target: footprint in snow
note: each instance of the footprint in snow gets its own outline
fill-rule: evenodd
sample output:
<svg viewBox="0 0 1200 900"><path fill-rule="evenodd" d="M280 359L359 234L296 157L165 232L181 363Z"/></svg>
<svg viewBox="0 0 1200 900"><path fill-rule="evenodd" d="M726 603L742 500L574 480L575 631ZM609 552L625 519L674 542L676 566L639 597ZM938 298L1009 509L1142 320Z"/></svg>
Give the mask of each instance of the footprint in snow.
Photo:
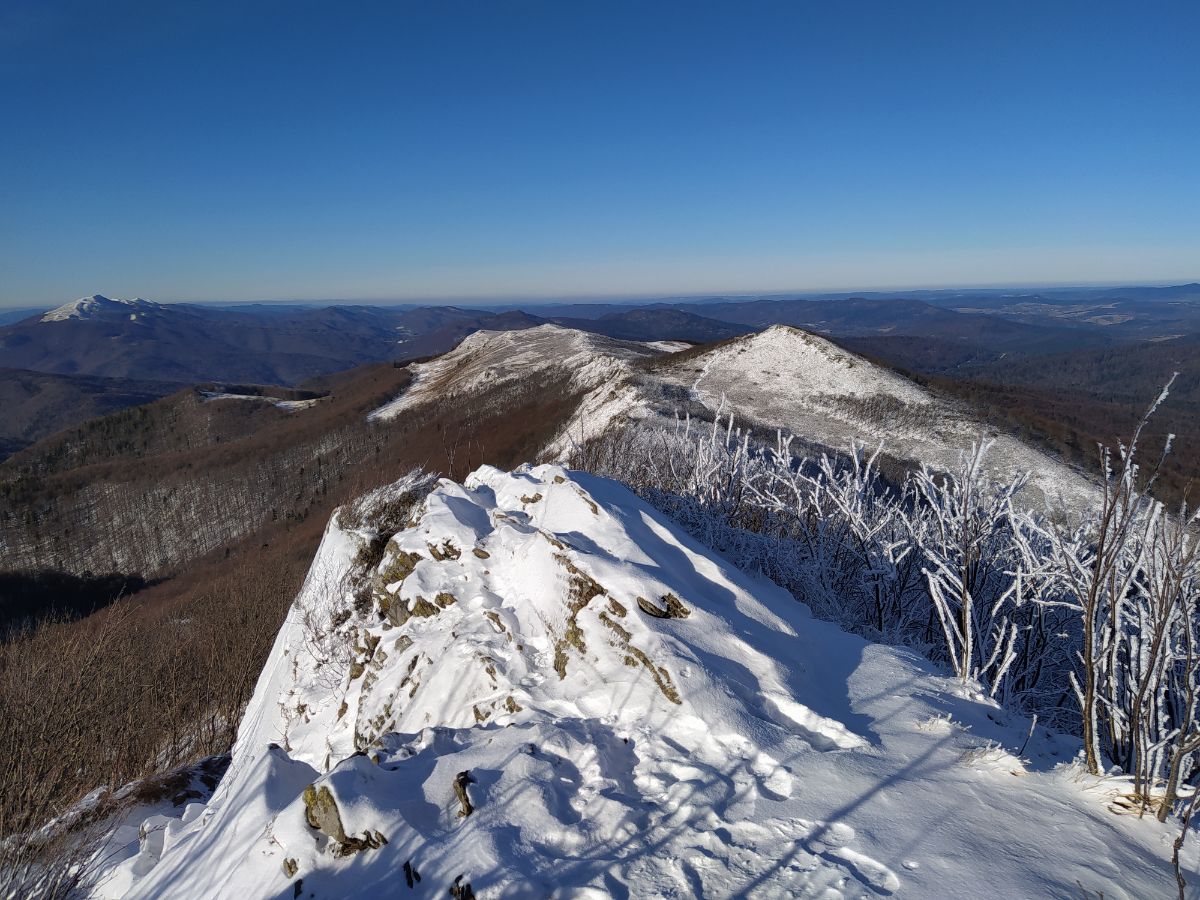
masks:
<svg viewBox="0 0 1200 900"><path fill-rule="evenodd" d="M888 867L872 857L858 851L848 845L858 836L852 827L843 823L819 823L797 819L790 822L799 830L804 833L800 840L801 845L808 851L842 867L877 893L892 894L902 886L899 877ZM916 863L905 863L911 865L915 868Z"/></svg>

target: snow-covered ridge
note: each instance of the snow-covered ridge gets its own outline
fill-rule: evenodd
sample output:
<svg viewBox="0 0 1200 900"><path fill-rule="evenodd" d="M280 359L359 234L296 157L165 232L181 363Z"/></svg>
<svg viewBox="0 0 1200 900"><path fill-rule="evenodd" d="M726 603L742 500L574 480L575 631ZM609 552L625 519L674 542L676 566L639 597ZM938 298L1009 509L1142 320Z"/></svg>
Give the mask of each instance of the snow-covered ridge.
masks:
<svg viewBox="0 0 1200 900"><path fill-rule="evenodd" d="M786 391L808 397L839 395L864 398L886 396L902 402L924 406L934 401L929 393L906 378L882 368L818 335L791 326L775 325L760 332L736 339L703 355L693 387L697 391L712 391L737 378L744 379L744 387L756 386L762 389L759 393L771 396ZM781 384L772 384L770 378L785 381Z"/></svg>
<svg viewBox="0 0 1200 900"><path fill-rule="evenodd" d="M605 395L612 394L607 406L593 403L588 418L587 436L600 433L617 412L628 414L640 404L637 394L629 388L630 362L679 349L681 345L668 342L642 343L619 340L549 324L518 331L478 331L465 338L455 349L430 362L412 367L417 380L404 394L369 414L372 421L388 420L421 403L468 393L556 369L563 373L561 392L602 388Z"/></svg>
<svg viewBox="0 0 1200 900"><path fill-rule="evenodd" d="M386 421L422 403L470 393L553 370L562 374L556 388L564 396L580 394L570 425L543 450L544 458L565 460L574 447L628 421L671 422L679 411L681 395L715 413L733 414L738 423L780 428L809 442L840 451L856 440L883 447L891 455L946 472L956 466L961 453L984 441L992 445L984 464L991 478L1005 483L1028 472L1032 476L1021 501L1038 509L1046 505L1074 512L1090 507L1098 496L1095 484L1060 461L977 418L965 405L946 399L819 336L790 326L773 326L673 363L671 354L681 346L619 341L550 324L525 331L478 332L466 338L456 349L428 363L414 366L415 383L403 394L370 414L371 420ZM651 372L631 364L647 357L663 357Z"/></svg>
<svg viewBox="0 0 1200 900"><path fill-rule="evenodd" d="M419 506L410 508L416 480L379 493L334 516L302 592L288 615L244 717L229 772L206 808L169 822L158 817L96 889L108 897L442 897L469 884L477 897L909 896L914 897L1077 896L1082 889L1112 897L1166 896L1171 890L1167 828L1107 812L1105 787L1084 784L1073 767L1053 768L1075 748L1037 733L1019 760L1030 724L966 693L905 650L871 645L818 620L781 589L729 566L615 482L549 465L508 473L482 468L461 485L443 481Z"/></svg>
<svg viewBox="0 0 1200 900"><path fill-rule="evenodd" d="M126 317L133 319L140 314L165 310L165 305L139 298L126 299L108 298L98 294L72 301L46 313L41 317L40 322L57 322L101 318Z"/></svg>
<svg viewBox="0 0 1200 900"><path fill-rule="evenodd" d="M661 379L689 391L693 399L713 410L721 409L742 419L782 430L833 449L843 449L854 439L873 445L881 443L889 454L945 471L954 467L961 452L986 441L992 445L984 466L995 480L1007 483L1024 472L1032 475L1025 502L1075 510L1087 507L1098 495L1093 483L1055 458L980 420L962 404L950 401L819 336L788 326L772 326L764 331L733 340L706 353L660 371Z"/></svg>

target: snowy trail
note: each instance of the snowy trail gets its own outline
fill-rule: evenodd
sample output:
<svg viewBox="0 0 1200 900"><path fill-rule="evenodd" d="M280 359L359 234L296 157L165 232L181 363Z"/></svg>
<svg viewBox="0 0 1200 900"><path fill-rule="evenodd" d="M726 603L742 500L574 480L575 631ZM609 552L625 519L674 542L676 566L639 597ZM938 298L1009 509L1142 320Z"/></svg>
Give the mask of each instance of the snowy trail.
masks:
<svg viewBox="0 0 1200 900"><path fill-rule="evenodd" d="M1107 811L1113 784L1082 780L1067 762L1077 747L1039 733L1018 761L1029 723L974 697L909 651L873 645L817 620L781 589L732 567L614 482L550 465L508 473L482 468L463 485L441 482L412 524L389 539L382 557L363 569L360 552L370 534L331 524L305 586L281 633L242 724L229 773L205 810L132 847L96 893L110 897L444 897L457 878L484 897L1079 897L1079 884L1108 898L1170 896L1169 829Z"/></svg>

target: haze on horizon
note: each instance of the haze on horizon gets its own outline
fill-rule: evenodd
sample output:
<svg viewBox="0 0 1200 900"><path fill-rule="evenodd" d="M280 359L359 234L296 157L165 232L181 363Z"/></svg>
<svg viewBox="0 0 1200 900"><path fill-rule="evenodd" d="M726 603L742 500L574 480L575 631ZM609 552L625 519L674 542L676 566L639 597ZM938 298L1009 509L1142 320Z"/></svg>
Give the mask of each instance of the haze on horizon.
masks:
<svg viewBox="0 0 1200 900"><path fill-rule="evenodd" d="M1174 1L1148 8L1124 4L856 4L510 3L362 4L353 17L317 3L217 2L189 9L140 0L113 2L10 0L0 10L0 116L0 306L54 305L91 293L176 300L538 298L1029 284L1193 281L1200 258L1200 70L1189 42L1200 27L1200 5Z"/></svg>

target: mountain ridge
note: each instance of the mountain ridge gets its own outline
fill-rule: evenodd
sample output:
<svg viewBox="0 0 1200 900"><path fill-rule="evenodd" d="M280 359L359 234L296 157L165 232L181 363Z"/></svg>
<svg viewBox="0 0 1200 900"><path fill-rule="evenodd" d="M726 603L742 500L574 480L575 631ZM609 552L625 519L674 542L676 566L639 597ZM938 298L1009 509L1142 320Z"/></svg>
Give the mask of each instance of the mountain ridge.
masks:
<svg viewBox="0 0 1200 900"><path fill-rule="evenodd" d="M1143 897L1165 892L1173 883L1159 847L1172 833L1166 825L1113 817L1067 764L1077 742L1038 731L901 649L869 644L813 617L780 588L735 569L614 482L549 465L507 473L484 467L460 485L442 480L425 499L415 475L362 499L335 516L243 715L228 774L209 802L123 826L107 848L109 863L93 891L94 897L314 896L373 897L406 884L413 896L658 896L727 896L750 892L872 898L887 895L1022 896L1124 885ZM1027 810L1045 804L1056 813L1043 824ZM1097 845L1096 829L1114 838Z"/></svg>

